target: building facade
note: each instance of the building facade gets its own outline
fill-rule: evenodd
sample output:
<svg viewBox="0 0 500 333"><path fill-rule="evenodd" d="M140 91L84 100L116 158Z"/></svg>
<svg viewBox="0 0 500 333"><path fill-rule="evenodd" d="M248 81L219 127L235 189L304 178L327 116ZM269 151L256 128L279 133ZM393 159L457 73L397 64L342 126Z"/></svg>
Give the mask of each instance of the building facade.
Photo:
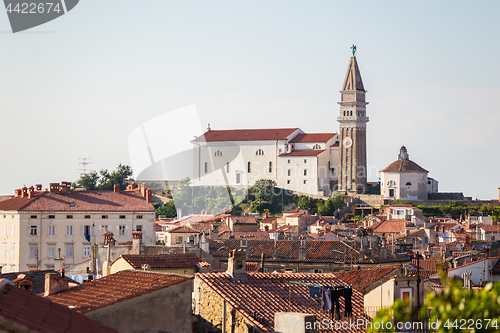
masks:
<svg viewBox="0 0 500 333"><path fill-rule="evenodd" d="M132 231L142 231L145 242L153 244L155 240L155 210L150 202L151 192L142 186L121 192L115 185L115 191L71 191L69 182L61 182L61 184L52 183L49 190L42 190L42 185L17 190L14 197L0 202L0 263L3 273L33 269L59 269L62 264L67 265L77 263L90 257L93 244L103 244L105 232L112 232L118 243L132 241Z"/></svg>

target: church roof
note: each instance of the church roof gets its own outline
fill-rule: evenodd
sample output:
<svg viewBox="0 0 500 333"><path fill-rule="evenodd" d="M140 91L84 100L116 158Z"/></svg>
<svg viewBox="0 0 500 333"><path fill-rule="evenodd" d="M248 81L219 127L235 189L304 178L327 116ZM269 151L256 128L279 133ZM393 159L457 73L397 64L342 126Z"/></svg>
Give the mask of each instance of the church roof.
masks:
<svg viewBox="0 0 500 333"><path fill-rule="evenodd" d="M347 72L343 86L342 90L345 91L365 91L361 77L360 71L355 56L351 57Z"/></svg>
<svg viewBox="0 0 500 333"><path fill-rule="evenodd" d="M287 128L283 129L249 129L227 130L210 130L206 132L202 135L198 137L193 141L197 142L205 142L228 141L257 141L280 140L284 140L293 133L298 130L301 130L298 128Z"/></svg>
<svg viewBox="0 0 500 333"><path fill-rule="evenodd" d="M308 150L296 151L292 151L292 152L279 155L280 157L293 156L316 156L325 151L325 149L320 149L322 150Z"/></svg>
<svg viewBox="0 0 500 333"><path fill-rule="evenodd" d="M298 135L289 142L291 143L309 143L326 142L332 138L337 134L335 133L313 133L309 134L300 134Z"/></svg>
<svg viewBox="0 0 500 333"><path fill-rule="evenodd" d="M402 159L401 159L392 163L384 169L379 172L390 172L409 173L413 172L424 173L428 173L428 171L424 169L414 162L410 160Z"/></svg>

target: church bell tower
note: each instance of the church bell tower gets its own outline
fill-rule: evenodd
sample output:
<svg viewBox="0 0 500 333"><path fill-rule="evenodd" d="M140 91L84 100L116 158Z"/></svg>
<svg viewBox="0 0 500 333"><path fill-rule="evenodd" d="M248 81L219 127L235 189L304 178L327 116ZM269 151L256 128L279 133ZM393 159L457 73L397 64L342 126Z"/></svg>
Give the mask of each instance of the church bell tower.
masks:
<svg viewBox="0 0 500 333"><path fill-rule="evenodd" d="M369 119L366 115L366 105L369 103L365 101L365 91L356 59L355 54L357 46L353 45L352 50L353 55L350 60L347 72L341 93L340 114L337 119L340 125L339 132L339 158L338 191L354 191L361 194L367 192L367 169L366 146L366 125Z"/></svg>

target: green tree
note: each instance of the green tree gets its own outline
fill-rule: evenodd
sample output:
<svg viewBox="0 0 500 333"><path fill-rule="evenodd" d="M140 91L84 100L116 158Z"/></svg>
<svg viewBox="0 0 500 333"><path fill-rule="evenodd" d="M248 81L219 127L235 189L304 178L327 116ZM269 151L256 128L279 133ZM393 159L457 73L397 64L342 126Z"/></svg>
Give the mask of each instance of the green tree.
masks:
<svg viewBox="0 0 500 333"><path fill-rule="evenodd" d="M324 204L318 206L318 214L324 216L330 216L334 215L335 211L340 208L344 207L344 196L337 192L335 194L324 202Z"/></svg>
<svg viewBox="0 0 500 333"><path fill-rule="evenodd" d="M431 331L438 333L453 332L498 332L500 329L500 283L489 283L480 291L474 291L463 288L463 283L458 280L448 280L443 272L441 272L441 277L445 282L445 286L440 294L430 293L426 296L424 304L420 309L412 310L408 303L401 300L397 300L392 307L379 311L366 332L394 332L395 322L406 322L413 318L421 318L424 322L431 323ZM384 329L375 330L376 322L380 328L383 320L385 324ZM392 322L392 329L388 329L387 322Z"/></svg>
<svg viewBox="0 0 500 333"><path fill-rule="evenodd" d="M73 188L84 188L88 190L95 190L97 189L97 185L100 177L98 173L95 171L91 171L90 173L84 174L74 183L72 185Z"/></svg>
<svg viewBox="0 0 500 333"><path fill-rule="evenodd" d="M159 207L155 210L156 216L157 217L161 215L162 216L169 218L175 218L177 215L176 209L173 201L169 201L163 206Z"/></svg>
<svg viewBox="0 0 500 333"><path fill-rule="evenodd" d="M130 166L126 165L119 164L116 170L110 172L106 169L102 169L99 173L96 171L92 171L88 173L83 175L75 182L71 185L74 188L78 187L85 188L88 190L113 190L113 184L120 184L120 190L125 190L126 186L125 182L132 179L130 178L133 174L132 170Z"/></svg>

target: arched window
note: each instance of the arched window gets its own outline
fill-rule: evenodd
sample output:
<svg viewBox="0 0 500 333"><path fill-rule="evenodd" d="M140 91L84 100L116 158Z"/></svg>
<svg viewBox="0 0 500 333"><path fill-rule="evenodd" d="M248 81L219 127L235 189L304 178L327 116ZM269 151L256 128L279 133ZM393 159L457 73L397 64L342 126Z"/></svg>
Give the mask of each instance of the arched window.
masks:
<svg viewBox="0 0 500 333"><path fill-rule="evenodd" d="M321 149L321 146L319 144L315 144L312 149L314 150L319 149Z"/></svg>
<svg viewBox="0 0 500 333"><path fill-rule="evenodd" d="M269 165L269 171L271 174L272 170L272 163L270 160Z"/></svg>
<svg viewBox="0 0 500 333"><path fill-rule="evenodd" d="M347 128L346 131L346 136L349 136L349 128Z"/></svg>
<svg viewBox="0 0 500 333"><path fill-rule="evenodd" d="M350 114L351 117L353 114L351 109Z"/></svg>
<svg viewBox="0 0 500 333"><path fill-rule="evenodd" d="M218 157L222 156L222 152L219 150L217 150L214 154L214 156Z"/></svg>
<svg viewBox="0 0 500 333"><path fill-rule="evenodd" d="M264 155L264 151L262 149L258 149L256 152L256 155Z"/></svg>
<svg viewBox="0 0 500 333"><path fill-rule="evenodd" d="M248 162L248 173L252 172L251 171L251 162Z"/></svg>
<svg viewBox="0 0 500 333"><path fill-rule="evenodd" d="M406 185L407 186L411 186L412 185L411 182L407 182Z"/></svg>
<svg viewBox="0 0 500 333"><path fill-rule="evenodd" d="M343 111L343 116L346 116L346 111Z"/></svg>
<svg viewBox="0 0 500 333"><path fill-rule="evenodd" d="M387 185L390 186L395 186L396 184L397 183L393 180L390 180Z"/></svg>

